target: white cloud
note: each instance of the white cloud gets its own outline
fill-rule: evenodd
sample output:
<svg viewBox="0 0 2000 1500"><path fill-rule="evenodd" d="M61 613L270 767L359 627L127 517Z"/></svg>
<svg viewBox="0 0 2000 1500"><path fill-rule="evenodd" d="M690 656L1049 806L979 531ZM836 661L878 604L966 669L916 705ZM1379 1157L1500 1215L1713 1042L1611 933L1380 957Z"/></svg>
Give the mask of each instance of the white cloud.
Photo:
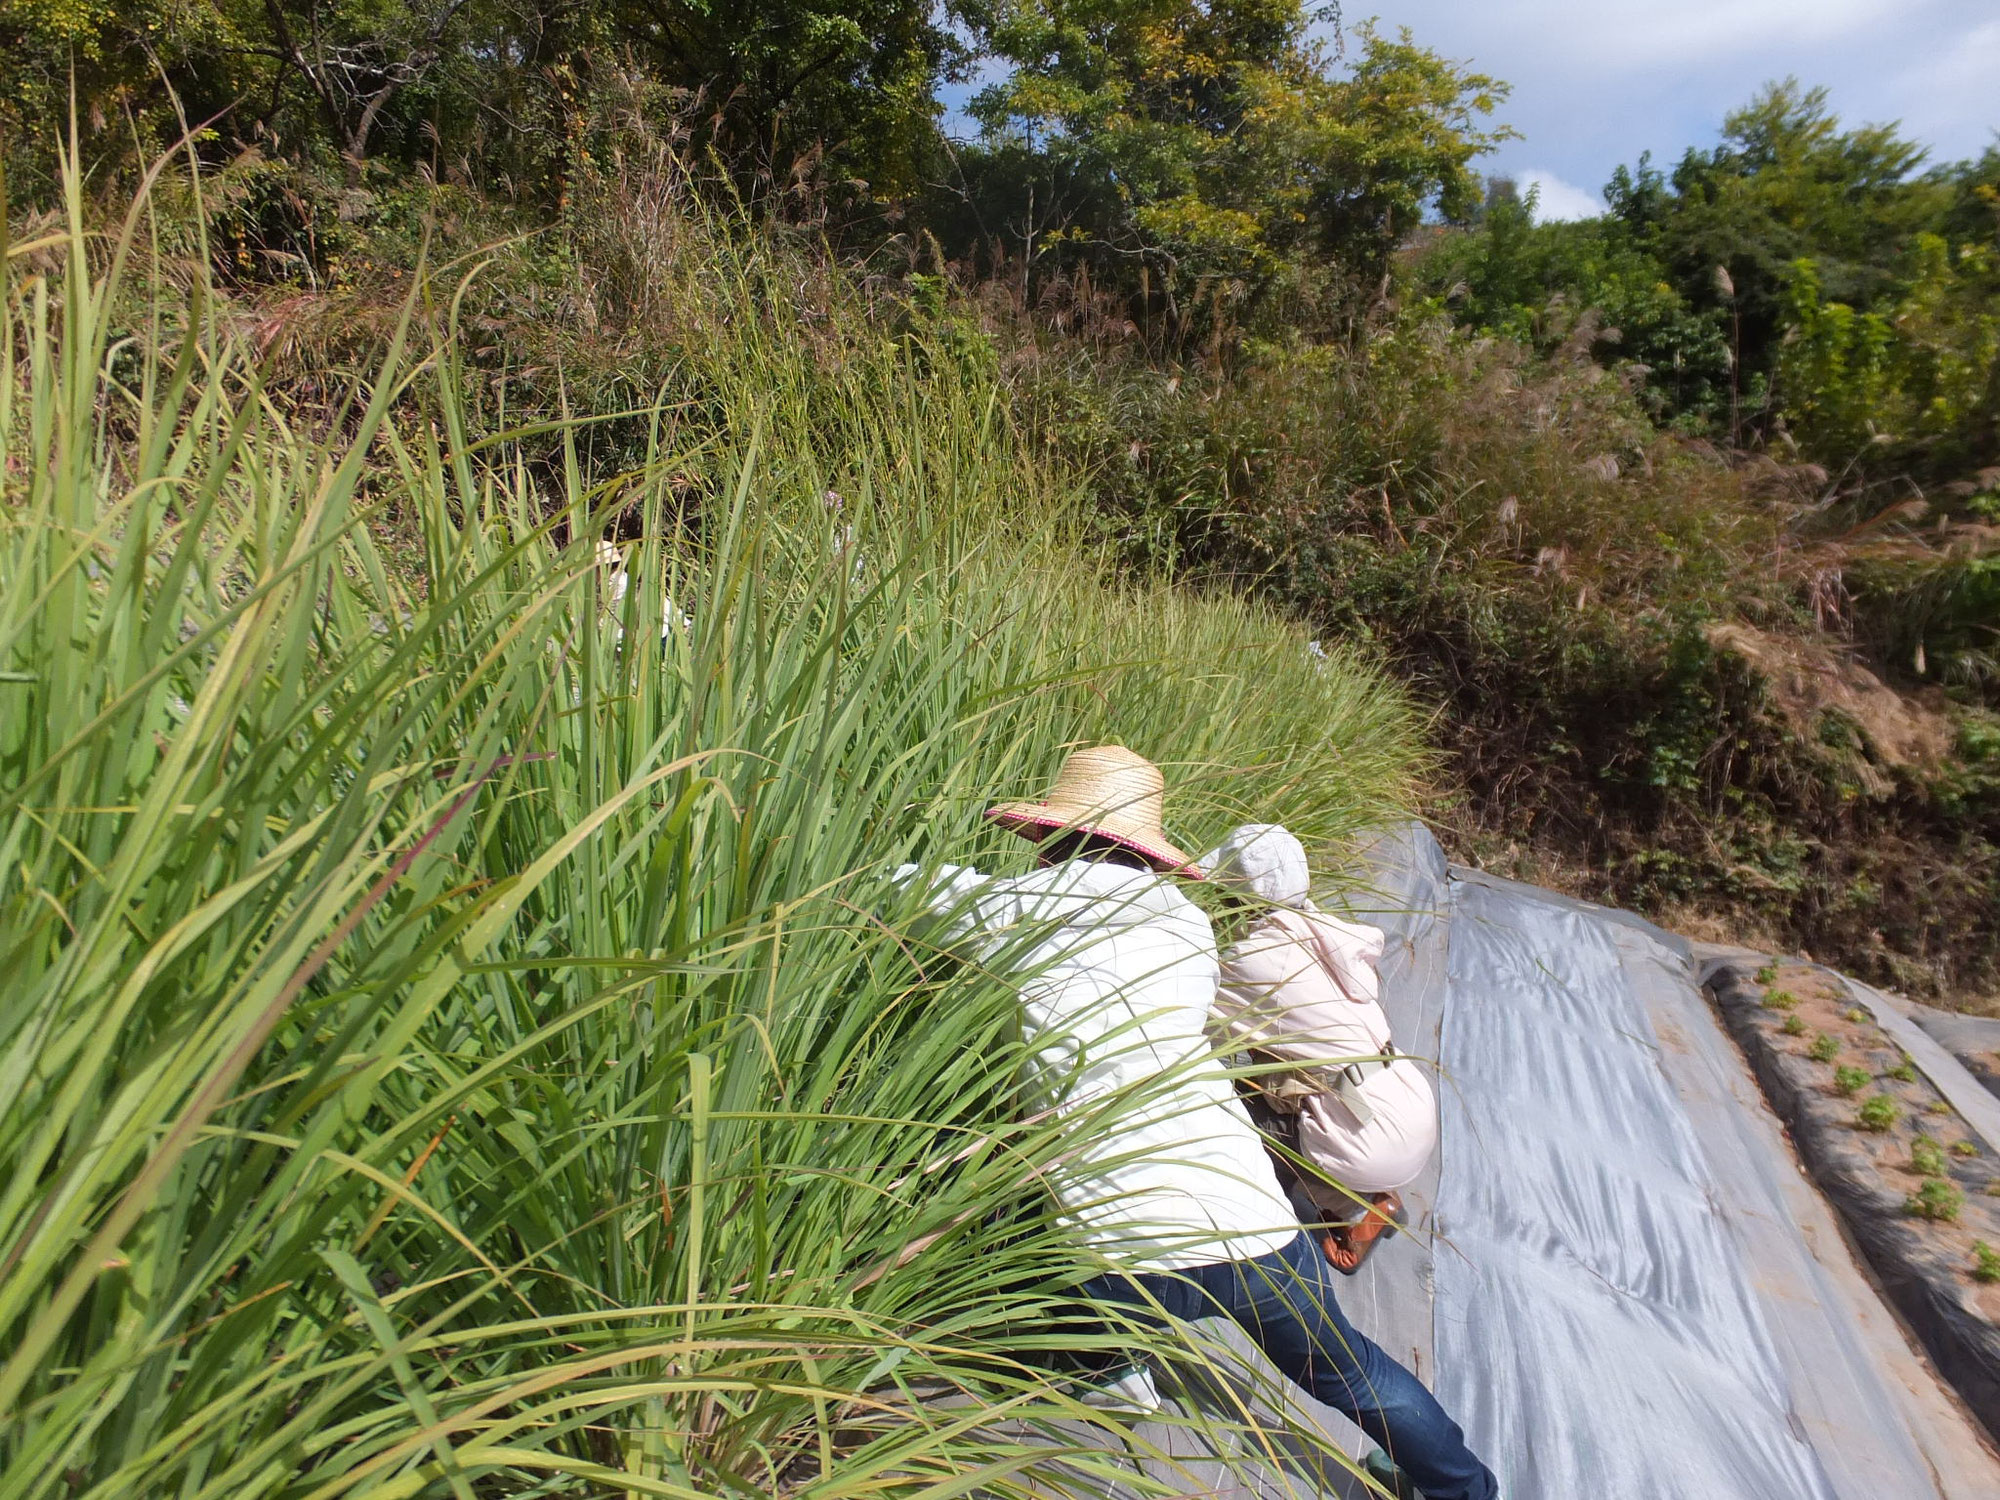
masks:
<svg viewBox="0 0 2000 1500"><path fill-rule="evenodd" d="M1619 71L1656 71L1666 66L1714 63L1755 51L1786 50L1834 41L1885 23L1906 23L1939 0L1682 0L1668 5L1655 0L1597 0L1582 6L1571 0L1505 0L1477 7L1489 37L1502 30L1534 39L1534 50L1585 65ZM1426 26L1421 29L1435 32L1430 44L1456 50L1439 29Z"/></svg>
<svg viewBox="0 0 2000 1500"><path fill-rule="evenodd" d="M1529 167L1514 174L1518 189L1524 196L1532 189L1536 195L1534 218L1540 223L1573 221L1597 216L1605 212L1606 205L1597 193L1579 187L1542 168Z"/></svg>

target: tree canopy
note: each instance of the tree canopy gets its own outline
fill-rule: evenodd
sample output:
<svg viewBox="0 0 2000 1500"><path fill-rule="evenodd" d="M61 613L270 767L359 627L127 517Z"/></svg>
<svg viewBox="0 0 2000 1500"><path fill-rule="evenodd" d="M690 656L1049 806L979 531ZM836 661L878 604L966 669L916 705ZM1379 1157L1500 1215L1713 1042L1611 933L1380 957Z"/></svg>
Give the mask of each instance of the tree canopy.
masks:
<svg viewBox="0 0 2000 1500"><path fill-rule="evenodd" d="M1531 205L1495 194L1477 229L1440 243L1413 268L1416 284L1450 301L1462 322L1551 347L1573 337L1582 318L1601 357L1624 364L1661 417L1739 442L1787 442L1834 470L1947 474L1999 459L2000 366L1995 357L1995 310L2000 304L2000 151L1973 162L1927 167L1925 150L1891 125L1846 126L1831 111L1826 92L1789 80L1771 85L1727 118L1715 147L1687 151L1670 173L1642 160L1616 170L1606 188L1607 215L1576 224L1533 224Z"/></svg>
<svg viewBox="0 0 2000 1500"><path fill-rule="evenodd" d="M1414 43L1406 30L1390 38L1367 24L1357 29L1352 66L1339 67L1295 0L1037 0L977 16L987 47L1008 71L971 103L984 134L970 164L971 195L989 232L1030 261L1048 252L1088 261L1103 278L1130 283L1142 272L1170 307L1206 297L1240 306L1309 270L1328 270L1364 281L1378 278L1396 244L1430 210L1461 215L1477 196L1472 161L1506 134L1483 123L1506 93L1498 80L1464 70Z"/></svg>
<svg viewBox="0 0 2000 1500"><path fill-rule="evenodd" d="M423 172L556 210L607 114L638 107L746 184L809 181L865 218L912 207L954 255L997 254L1061 268L1088 264L1100 284L1161 305L1174 325L1193 307L1238 318L1288 284L1375 284L1398 243L1430 213L1462 217L1478 199L1474 161L1507 133L1487 123L1506 87L1398 35L1357 28L1345 53L1330 46L1297 0L704 0L0 0L0 109L17 191L48 183L74 76L83 146L92 163L142 158L196 123L202 151L312 169L335 187ZM940 130L939 86L980 71L990 80L971 103L983 138L955 156ZM312 185L293 181L283 192L306 204Z"/></svg>

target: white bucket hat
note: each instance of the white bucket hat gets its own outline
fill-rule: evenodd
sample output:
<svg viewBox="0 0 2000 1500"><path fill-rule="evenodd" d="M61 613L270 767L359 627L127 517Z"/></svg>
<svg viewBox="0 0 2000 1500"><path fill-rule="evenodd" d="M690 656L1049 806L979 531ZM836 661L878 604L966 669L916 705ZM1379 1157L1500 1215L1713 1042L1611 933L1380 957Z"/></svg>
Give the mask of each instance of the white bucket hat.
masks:
<svg viewBox="0 0 2000 1500"><path fill-rule="evenodd" d="M1202 856L1198 863L1206 878L1219 885L1254 896L1278 906L1311 910L1311 873L1305 852L1299 840L1280 824L1244 824L1231 831L1218 846Z"/></svg>

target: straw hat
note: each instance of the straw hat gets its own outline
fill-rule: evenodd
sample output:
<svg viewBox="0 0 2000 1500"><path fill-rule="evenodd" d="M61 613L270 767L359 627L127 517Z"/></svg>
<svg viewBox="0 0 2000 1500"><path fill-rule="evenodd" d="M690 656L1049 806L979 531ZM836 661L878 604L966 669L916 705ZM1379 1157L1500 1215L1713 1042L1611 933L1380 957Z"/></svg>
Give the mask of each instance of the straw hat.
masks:
<svg viewBox="0 0 2000 1500"><path fill-rule="evenodd" d="M1031 840L1038 841L1054 831L1067 830L1097 835L1134 850L1163 871L1201 878L1190 856L1168 841L1162 827L1164 777L1152 762L1123 746L1107 745L1074 751L1067 758L1044 801L1003 803L988 809L984 816Z"/></svg>

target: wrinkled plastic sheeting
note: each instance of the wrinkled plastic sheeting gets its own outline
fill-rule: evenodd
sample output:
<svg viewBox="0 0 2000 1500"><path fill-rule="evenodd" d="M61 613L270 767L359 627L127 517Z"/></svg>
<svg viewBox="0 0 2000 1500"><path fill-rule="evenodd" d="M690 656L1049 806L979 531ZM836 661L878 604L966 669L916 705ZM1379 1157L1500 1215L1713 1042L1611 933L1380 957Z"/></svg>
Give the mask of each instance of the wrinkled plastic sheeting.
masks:
<svg viewBox="0 0 2000 1500"><path fill-rule="evenodd" d="M1413 1223L1432 1232L1377 1254L1344 1303L1363 1329L1425 1376L1514 1500L1615 1496L1628 1500L1922 1500L1984 1493L1994 1474L1934 1387L1913 1423L1910 1384L1927 1379L1849 1260L1823 1208L1804 1187L1740 1060L1697 990L1685 945L1635 917L1449 866L1426 831L1411 828L1372 850L1377 892L1351 908L1390 932L1383 987L1401 1048L1439 1061L1442 1145L1431 1176L1411 1189ZM1947 1435L1917 1431L1935 1418Z"/></svg>
<svg viewBox="0 0 2000 1500"><path fill-rule="evenodd" d="M1527 898L1516 888L1459 882L1450 950L1452 1005L1444 1031L1444 1137L1449 1155L1438 1202L1437 1353L1440 1397L1488 1444L1506 1451L1511 1493L1524 1496L1576 1495L1833 1498L1820 1457L1792 1430L1788 1388L1749 1273L1708 1197L1712 1172L1666 1073L1644 997L1601 916Z"/></svg>

